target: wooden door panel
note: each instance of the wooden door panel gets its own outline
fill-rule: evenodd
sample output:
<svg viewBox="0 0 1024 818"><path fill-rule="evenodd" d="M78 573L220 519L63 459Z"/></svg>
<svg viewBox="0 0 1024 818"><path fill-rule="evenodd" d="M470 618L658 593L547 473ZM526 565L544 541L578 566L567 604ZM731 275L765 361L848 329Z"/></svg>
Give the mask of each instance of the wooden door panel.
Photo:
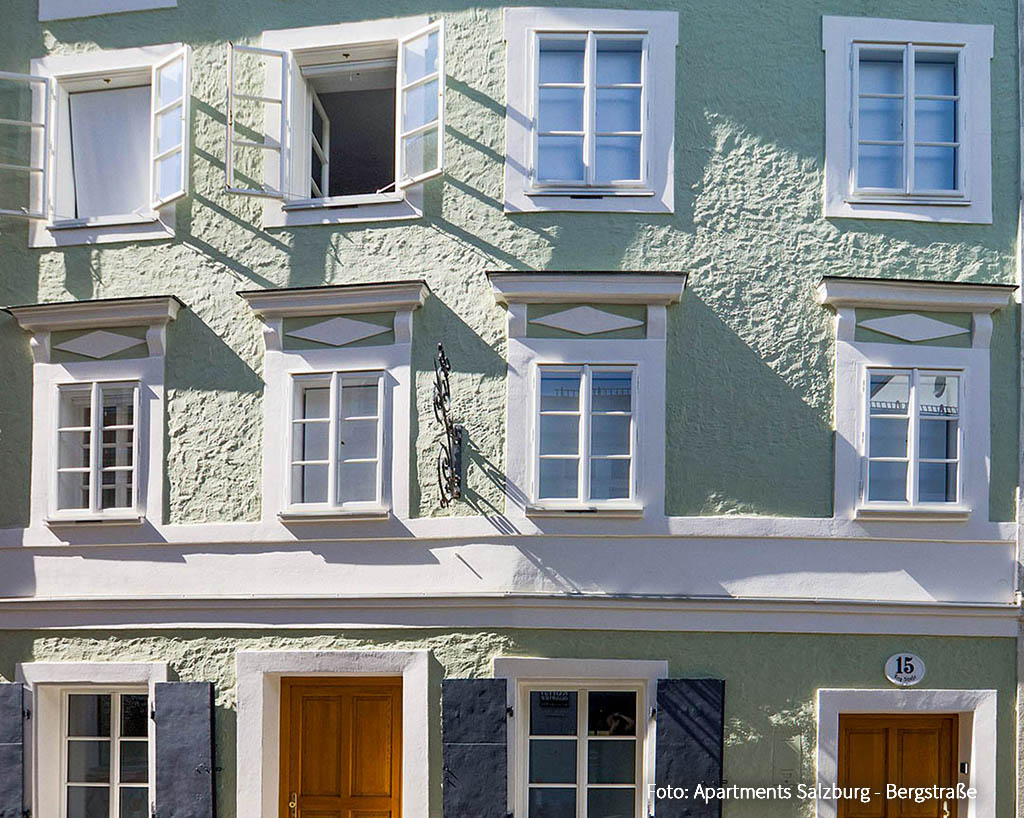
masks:
<svg viewBox="0 0 1024 818"><path fill-rule="evenodd" d="M342 793L341 762L341 750L339 742L334 738L340 734L342 703L337 696L300 696L300 713L299 784L298 791L303 797L318 796L340 797Z"/></svg>
<svg viewBox="0 0 1024 818"><path fill-rule="evenodd" d="M349 754L352 773L348 792L353 796L381 796L390 797L392 793L392 743L394 698L390 695L381 696L357 695L352 697L351 742Z"/></svg>
<svg viewBox="0 0 1024 818"><path fill-rule="evenodd" d="M840 782L843 787L868 787L873 792L885 792L888 754L887 734L884 728L868 726L849 727L845 735L846 751L843 755L843 765ZM872 797L867 804L857 799L847 800L840 803L840 818L885 818L885 798Z"/></svg>

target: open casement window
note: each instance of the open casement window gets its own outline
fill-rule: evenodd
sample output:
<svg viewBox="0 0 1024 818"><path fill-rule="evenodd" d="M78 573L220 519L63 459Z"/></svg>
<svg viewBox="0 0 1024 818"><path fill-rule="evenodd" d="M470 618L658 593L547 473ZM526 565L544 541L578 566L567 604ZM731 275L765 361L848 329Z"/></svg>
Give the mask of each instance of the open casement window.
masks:
<svg viewBox="0 0 1024 818"><path fill-rule="evenodd" d="M962 135L965 129L962 100L963 54L960 48L908 44L886 45L855 43L852 55L854 104L850 119L853 130L852 190L855 196L938 197L963 197L965 188Z"/></svg>
<svg viewBox="0 0 1024 818"><path fill-rule="evenodd" d="M227 191L235 193L280 198L285 197L286 161L285 148L288 130L288 82L289 56L287 52L233 44L229 49L227 115L226 176Z"/></svg>
<svg viewBox="0 0 1024 818"><path fill-rule="evenodd" d="M901 505L913 507L957 503L961 500L960 467L962 443L961 402L962 392L962 372L916 370L870 369L865 374L866 410L864 457L864 482L863 501L867 507Z"/></svg>
<svg viewBox="0 0 1024 818"><path fill-rule="evenodd" d="M44 220L50 218L49 197L51 157L50 144L52 83L48 77L6 72L0 72L0 215Z"/></svg>
<svg viewBox="0 0 1024 818"><path fill-rule="evenodd" d="M186 195L188 189L190 88L189 47L185 46L169 57L153 66L151 90L151 206L155 210Z"/></svg>
<svg viewBox="0 0 1024 818"><path fill-rule="evenodd" d="M635 495L634 478L636 370L634 366L540 366L537 373L534 491L537 504L568 507L614 505L632 501Z"/></svg>
<svg viewBox="0 0 1024 818"><path fill-rule="evenodd" d="M290 467L287 481L289 506L307 510L358 510L362 508L379 508L382 504L383 398L383 375L379 372L334 372L334 373L294 376L291 427Z"/></svg>
<svg viewBox="0 0 1024 818"><path fill-rule="evenodd" d="M107 513L135 511L137 507L138 418L139 387L137 383L93 383L62 384L58 389L58 411L55 475L55 517L102 516Z"/></svg>
<svg viewBox="0 0 1024 818"><path fill-rule="evenodd" d="M444 146L445 71L444 50L444 20L439 21L399 41L398 53L398 79L396 145L396 185L400 190L440 174L443 168Z"/></svg>

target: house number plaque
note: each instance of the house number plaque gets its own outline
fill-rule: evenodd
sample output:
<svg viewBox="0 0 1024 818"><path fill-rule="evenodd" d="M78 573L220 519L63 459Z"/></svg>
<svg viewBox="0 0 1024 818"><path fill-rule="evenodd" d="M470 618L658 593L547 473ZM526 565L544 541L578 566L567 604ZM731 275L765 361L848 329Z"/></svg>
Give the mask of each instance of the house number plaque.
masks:
<svg viewBox="0 0 1024 818"><path fill-rule="evenodd" d="M906 653L900 653L889 657L885 665L885 674L888 680L896 685L904 687L914 686L923 680L926 670L925 664L921 658L914 654Z"/></svg>

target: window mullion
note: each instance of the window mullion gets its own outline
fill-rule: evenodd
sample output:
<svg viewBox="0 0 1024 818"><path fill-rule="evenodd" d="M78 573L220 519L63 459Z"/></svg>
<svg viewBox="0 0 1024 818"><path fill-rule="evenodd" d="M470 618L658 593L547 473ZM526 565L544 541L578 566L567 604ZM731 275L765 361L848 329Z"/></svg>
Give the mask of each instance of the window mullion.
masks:
<svg viewBox="0 0 1024 818"><path fill-rule="evenodd" d="M591 437L591 386L592 370L589 365L585 365L581 374L579 409L580 415L579 432L580 436L579 449L580 454L579 475L580 498L582 502L589 502L591 497L590 473Z"/></svg>
<svg viewBox="0 0 1024 818"><path fill-rule="evenodd" d="M577 818L587 818L587 810L586 805L588 789L587 766L588 746L587 748L588 734L586 718L588 710L588 703L589 691L585 689L579 689L577 696L577 803Z"/></svg>
<svg viewBox="0 0 1024 818"><path fill-rule="evenodd" d="M120 783L120 743L119 739L120 727L120 713L121 699L120 695L111 693L111 713L110 736L111 747L109 779L112 792L109 801L109 818L118 818L121 792Z"/></svg>
<svg viewBox="0 0 1024 818"><path fill-rule="evenodd" d="M132 483L131 502L132 510L139 509L139 497L138 493L139 479L139 432L140 424L139 420L140 402L140 385L136 384L133 388L133 394L132 435L132 468L130 473Z"/></svg>
<svg viewBox="0 0 1024 818"><path fill-rule="evenodd" d="M584 78L584 141L585 181L588 186L594 184L595 177L596 147L596 43L596 34L592 31L588 31L585 51Z"/></svg>
<svg viewBox="0 0 1024 818"><path fill-rule="evenodd" d="M918 369L910 370L910 400L908 426L908 498L911 505L918 505L918 452L919 432Z"/></svg>
<svg viewBox="0 0 1024 818"><path fill-rule="evenodd" d="M907 193L912 193L915 189L916 183L914 177L915 135L915 48L912 43L908 43L905 50L904 63L904 71L905 77L904 88L904 175Z"/></svg>
<svg viewBox="0 0 1024 818"><path fill-rule="evenodd" d="M101 405L102 395L101 387L98 382L93 382L90 391L90 460L89 483L89 508L91 513L99 513L101 505L99 495L100 488L99 471L102 461L102 444L101 433L102 409Z"/></svg>
<svg viewBox="0 0 1024 818"><path fill-rule="evenodd" d="M337 506L339 473L337 452L338 446L338 428L340 421L340 413L341 387L339 373L333 372L330 379L328 417L328 505L332 507Z"/></svg>

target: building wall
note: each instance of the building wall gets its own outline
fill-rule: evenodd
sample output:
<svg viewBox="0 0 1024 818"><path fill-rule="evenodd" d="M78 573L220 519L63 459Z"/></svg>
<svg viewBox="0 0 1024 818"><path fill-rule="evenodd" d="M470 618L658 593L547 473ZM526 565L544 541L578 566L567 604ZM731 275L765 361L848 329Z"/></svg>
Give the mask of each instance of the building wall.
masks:
<svg viewBox="0 0 1024 818"><path fill-rule="evenodd" d="M6 9L0 70L27 71L30 57L182 40L193 45L192 192L178 207L174 241L43 250L28 250L25 224L0 222L0 303L11 304L145 294L176 293L189 307L168 331L167 523L257 519L259 515L262 344L257 321L234 292L245 289L424 277L435 295L416 316L417 404L412 515L490 513L503 507L504 310L494 304L483 272L495 269L673 269L691 274L685 302L670 310L666 506L669 515L755 514L828 518L832 499L832 318L812 297L812 286L823 273L1011 283L1015 280L1019 145L1016 4L1003 0L832 3L798 0L783 9L759 4L657 4L679 10L674 215L503 214L502 206L505 63L499 4L434 6L415 1L388 8L391 14L444 13L448 23L447 174L426 186L426 216L413 222L262 230L259 202L223 192L226 42L258 42L261 30L372 18L382 13L376 4L296 3L182 0L177 8L38 24L35 3L25 0ZM993 225L972 226L822 218L824 100L821 14L875 15L994 24L996 54L992 63ZM0 527L24 527L28 518L31 365L25 337L5 315L0 325L0 468ZM992 518L1012 520L1017 457L1018 318L1011 308L997 315L993 349ZM442 513L432 475L437 436L429 406L433 348L442 339L453 361L455 409L470 422L466 502Z"/></svg>

